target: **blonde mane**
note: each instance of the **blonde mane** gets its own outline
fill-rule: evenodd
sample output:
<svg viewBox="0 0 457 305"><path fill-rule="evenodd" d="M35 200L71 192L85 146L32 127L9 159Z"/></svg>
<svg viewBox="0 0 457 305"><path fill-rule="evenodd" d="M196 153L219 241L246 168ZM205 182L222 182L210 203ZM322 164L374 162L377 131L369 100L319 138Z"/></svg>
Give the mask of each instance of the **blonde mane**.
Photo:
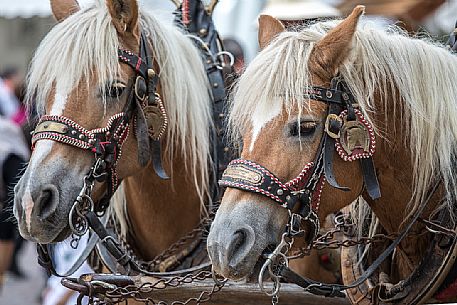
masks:
<svg viewBox="0 0 457 305"><path fill-rule="evenodd" d="M413 178L412 187L414 195L410 202L413 211L424 198L428 190L438 177L442 178L446 191L447 206L451 207L456 197L456 181L455 162L457 138L457 87L455 83L457 76L457 57L442 46L430 41L412 38L397 27L382 30L369 23L358 25L350 55L339 71L351 89L361 109L369 119L374 111L382 111L394 103L402 110L402 132L406 135L404 149L410 149L411 154ZM315 43L325 36L328 31L337 25L340 21L328 21L318 23L295 32L283 32L255 58L239 81L234 93L228 121L230 138L235 141L253 126L252 114L274 108L280 103L289 112L309 107L308 98L302 94L305 87L312 85L307 63ZM375 95L381 91L385 92L381 97L381 102L375 105ZM398 92L398 96L387 96L387 92ZM379 128L375 131L382 137L384 132ZM386 112L386 116L394 115Z"/></svg>
<svg viewBox="0 0 457 305"><path fill-rule="evenodd" d="M159 21L150 12L140 10L141 28L145 33L153 47L153 55L160 68L160 82L163 98L169 119L169 125L165 150L171 162L174 154L179 153L185 157L186 168L191 175L202 204L209 199L209 172L211 167L210 132L212 125L211 100L207 77L199 52L192 41L175 26ZM46 100L57 82L65 88L74 88L83 80L88 81L96 70L99 88L105 88L104 84L109 83L120 70L117 52L120 42L104 1L98 0L93 6L79 11L54 27L42 41L32 61L28 77L27 98L29 107L35 106L39 114L43 114Z"/></svg>

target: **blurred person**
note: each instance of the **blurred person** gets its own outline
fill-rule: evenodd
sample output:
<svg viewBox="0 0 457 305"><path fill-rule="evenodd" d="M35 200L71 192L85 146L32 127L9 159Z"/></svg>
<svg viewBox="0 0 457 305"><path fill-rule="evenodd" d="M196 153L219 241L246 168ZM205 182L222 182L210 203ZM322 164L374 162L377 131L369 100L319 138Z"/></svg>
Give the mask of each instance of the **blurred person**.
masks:
<svg viewBox="0 0 457 305"><path fill-rule="evenodd" d="M13 121L21 127L27 143L30 143L31 139L30 131L33 130L33 126L27 122L27 116L25 107L22 102L24 98L24 83L18 68L8 67L0 72L0 115ZM9 266L8 271L13 275L19 278L23 279L27 276L20 270L18 262L19 257L19 253L22 248L24 240L19 234L16 234L15 244L10 266Z"/></svg>
<svg viewBox="0 0 457 305"><path fill-rule="evenodd" d="M18 116L21 116L21 104L16 94L16 90L22 85L22 81L18 68L10 67L5 69L0 72L0 115L14 121L18 123L17 120L26 119L24 118L18 118Z"/></svg>
<svg viewBox="0 0 457 305"><path fill-rule="evenodd" d="M15 241L18 235L17 227L13 213L12 205L14 194L12 190L17 181L26 161L29 157L29 149L25 142L21 128L16 124L5 117L0 116L0 286L3 281L5 271L10 267L11 261L15 246Z"/></svg>

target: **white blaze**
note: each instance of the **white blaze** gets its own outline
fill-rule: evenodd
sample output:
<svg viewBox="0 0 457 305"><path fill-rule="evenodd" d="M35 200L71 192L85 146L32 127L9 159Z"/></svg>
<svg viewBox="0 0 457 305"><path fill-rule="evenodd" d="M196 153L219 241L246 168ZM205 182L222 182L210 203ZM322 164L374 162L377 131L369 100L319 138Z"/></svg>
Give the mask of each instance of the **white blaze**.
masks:
<svg viewBox="0 0 457 305"><path fill-rule="evenodd" d="M25 212L25 218L27 227L30 232L31 220L31 215L33 210L34 204L30 189L31 184L35 178L34 173L40 166L42 162L48 154L52 151L52 147L54 143L52 140L39 140L36 144L27 169L29 171L28 180L26 184L26 188L24 194L22 198L22 205ZM62 115L65 108L67 102L67 98L70 90L64 89L57 83L56 89L56 93L54 98L54 102L52 106L49 115ZM49 166L53 166L50 163Z"/></svg>
<svg viewBox="0 0 457 305"><path fill-rule="evenodd" d="M265 125L271 121L281 113L282 103L278 100L274 100L271 104L267 105L267 103L258 103L258 104L253 114L251 119L252 125L252 137L250 147L250 151L252 151L257 138L259 136L260 132Z"/></svg>

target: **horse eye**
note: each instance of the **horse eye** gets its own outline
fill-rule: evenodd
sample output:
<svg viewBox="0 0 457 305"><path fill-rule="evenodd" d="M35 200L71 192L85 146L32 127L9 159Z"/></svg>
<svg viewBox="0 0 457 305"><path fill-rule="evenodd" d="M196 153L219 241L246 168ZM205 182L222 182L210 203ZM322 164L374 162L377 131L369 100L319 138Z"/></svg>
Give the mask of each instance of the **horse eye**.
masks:
<svg viewBox="0 0 457 305"><path fill-rule="evenodd" d="M304 137L308 137L313 135L315 131L317 126L317 122L308 121L304 121L299 124L297 123L291 125L290 130L290 136L295 137L299 137L297 136Z"/></svg>
<svg viewBox="0 0 457 305"><path fill-rule="evenodd" d="M125 85L121 83L116 82L111 84L110 84L106 87L105 92L105 96L108 98L120 98L126 87Z"/></svg>

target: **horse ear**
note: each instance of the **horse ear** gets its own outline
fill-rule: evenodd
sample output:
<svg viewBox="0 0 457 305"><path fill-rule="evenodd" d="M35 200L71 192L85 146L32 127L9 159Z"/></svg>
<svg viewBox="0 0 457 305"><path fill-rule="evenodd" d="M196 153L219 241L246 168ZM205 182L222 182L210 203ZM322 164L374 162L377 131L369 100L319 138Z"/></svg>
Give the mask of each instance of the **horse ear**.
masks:
<svg viewBox="0 0 457 305"><path fill-rule="evenodd" d="M138 25L139 13L138 5L137 0L106 0L106 4L109 12L112 18L113 23L116 29L119 34L129 33L136 34Z"/></svg>
<svg viewBox="0 0 457 305"><path fill-rule="evenodd" d="M53 15L58 22L60 22L67 18L69 16L75 13L80 10L79 3L75 0L51 0L50 2Z"/></svg>
<svg viewBox="0 0 457 305"><path fill-rule="evenodd" d="M267 15L260 15L258 20L259 24L259 32L258 37L259 45L261 50L265 48L275 37L285 30L284 25L277 19L271 16Z"/></svg>
<svg viewBox="0 0 457 305"><path fill-rule="evenodd" d="M317 74L321 76L325 80L333 78L341 65L347 57L351 49L353 37L355 33L360 16L364 13L365 9L364 5L358 5L347 18L343 20L340 24L330 31L327 34L324 38L317 42L312 52L311 61L312 67L318 68Z"/></svg>

